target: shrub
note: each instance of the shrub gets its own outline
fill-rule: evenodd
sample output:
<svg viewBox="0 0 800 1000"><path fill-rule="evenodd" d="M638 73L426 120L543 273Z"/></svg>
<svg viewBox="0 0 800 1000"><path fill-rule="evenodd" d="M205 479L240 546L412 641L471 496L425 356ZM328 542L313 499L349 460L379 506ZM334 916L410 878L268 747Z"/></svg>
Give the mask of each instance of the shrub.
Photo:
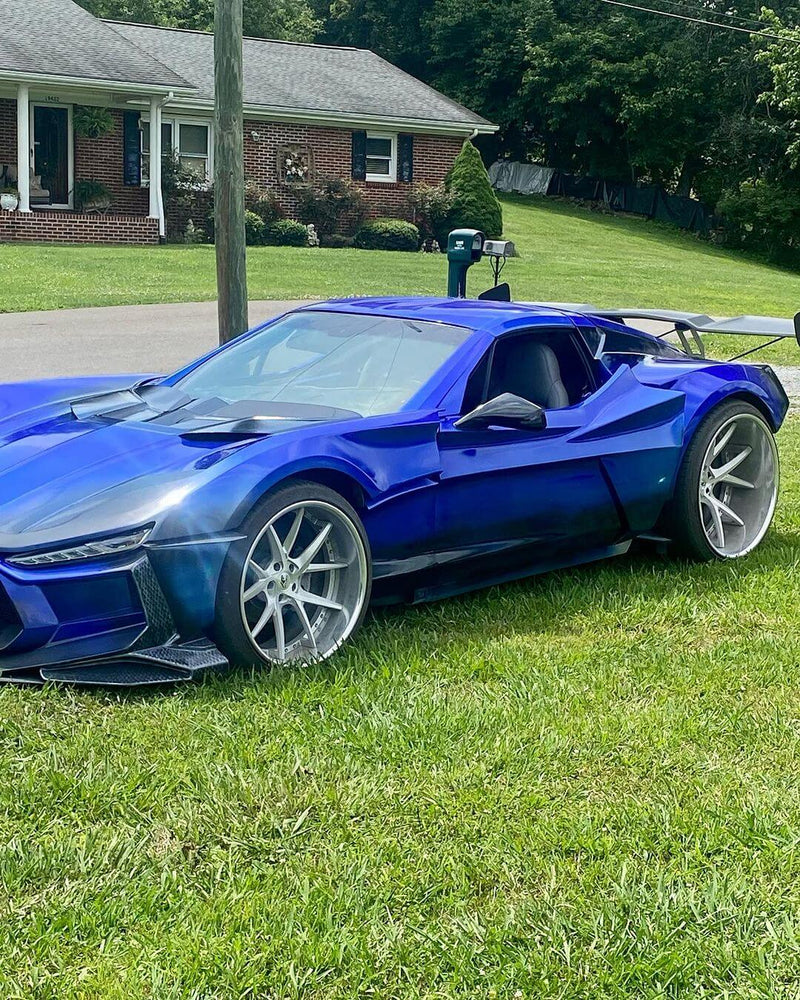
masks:
<svg viewBox="0 0 800 1000"><path fill-rule="evenodd" d="M183 164L178 154L173 148L163 153L161 166L162 190L165 200L169 197L171 200L189 199L194 191L208 188L208 185L204 184L195 172Z"/></svg>
<svg viewBox="0 0 800 1000"><path fill-rule="evenodd" d="M790 262L800 254L800 194L794 185L760 179L741 183L737 189L725 193L718 203L717 210L723 217L726 242L765 254L772 260Z"/></svg>
<svg viewBox="0 0 800 1000"><path fill-rule="evenodd" d="M501 206L492 188L480 154L470 141L466 140L444 184L452 197L452 205L449 213L448 226L450 230L458 228L471 228L481 230L488 238L499 238L502 234L503 223Z"/></svg>
<svg viewBox="0 0 800 1000"><path fill-rule="evenodd" d="M303 247L308 246L308 230L303 223L288 219L284 219L272 223L264 228L263 242L267 245L280 246L290 246Z"/></svg>
<svg viewBox="0 0 800 1000"><path fill-rule="evenodd" d="M357 229L366 216L366 204L363 193L351 180L334 177L322 177L312 183L292 185L292 190L297 200L299 217L306 224L310 223L314 224L320 236L336 233L348 228Z"/></svg>
<svg viewBox="0 0 800 1000"><path fill-rule="evenodd" d="M113 203L113 196L111 192L102 182L92 179L76 181L73 191L73 197L75 206L78 211L106 209Z"/></svg>
<svg viewBox="0 0 800 1000"><path fill-rule="evenodd" d="M412 223L402 220L386 218L373 220L363 225L356 234L354 244L357 248L366 249L375 249L399 251L415 251L419 248L420 236L418 228Z"/></svg>
<svg viewBox="0 0 800 1000"><path fill-rule="evenodd" d="M353 247L355 237L339 233L331 234L319 234L320 246L335 249L348 248Z"/></svg>
<svg viewBox="0 0 800 1000"><path fill-rule="evenodd" d="M437 185L417 184L409 192L407 203L413 222L417 225L424 240L435 240L441 245L445 245L450 228L449 221L453 203L453 194L442 184Z"/></svg>
<svg viewBox="0 0 800 1000"><path fill-rule="evenodd" d="M245 208L259 216L267 225L285 218L285 213L275 193L264 189L256 182L248 179L245 184Z"/></svg>
<svg viewBox="0 0 800 1000"><path fill-rule="evenodd" d="M251 211L245 211L245 227L246 241L247 245L262 245L265 241L265 223L258 215Z"/></svg>
<svg viewBox="0 0 800 1000"><path fill-rule="evenodd" d="M183 236L183 243L191 245L200 244L205 242L205 235L202 229L195 226L193 220L189 218L186 225Z"/></svg>

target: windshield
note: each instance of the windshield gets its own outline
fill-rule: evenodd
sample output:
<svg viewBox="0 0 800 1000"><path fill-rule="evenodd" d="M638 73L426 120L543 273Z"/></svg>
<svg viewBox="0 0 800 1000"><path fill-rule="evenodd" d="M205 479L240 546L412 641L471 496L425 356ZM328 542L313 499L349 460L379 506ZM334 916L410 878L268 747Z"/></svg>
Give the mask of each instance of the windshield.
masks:
<svg viewBox="0 0 800 1000"><path fill-rule="evenodd" d="M326 405L365 416L398 411L472 333L470 329L392 317L320 311L305 311L289 314L261 332L232 345L211 358L173 384L192 398L213 397L232 403L247 401Z"/></svg>

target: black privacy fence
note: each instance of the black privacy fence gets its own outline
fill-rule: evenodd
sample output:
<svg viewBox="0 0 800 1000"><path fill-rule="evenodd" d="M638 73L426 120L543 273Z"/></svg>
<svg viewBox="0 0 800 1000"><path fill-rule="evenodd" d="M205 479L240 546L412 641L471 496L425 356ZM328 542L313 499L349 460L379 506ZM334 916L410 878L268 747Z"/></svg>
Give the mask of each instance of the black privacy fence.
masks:
<svg viewBox="0 0 800 1000"><path fill-rule="evenodd" d="M706 205L691 198L673 195L656 185L637 185L575 175L541 165L498 161L489 170L492 183L497 190L527 194L543 194L603 203L608 209L640 215L706 235L717 223L712 212Z"/></svg>

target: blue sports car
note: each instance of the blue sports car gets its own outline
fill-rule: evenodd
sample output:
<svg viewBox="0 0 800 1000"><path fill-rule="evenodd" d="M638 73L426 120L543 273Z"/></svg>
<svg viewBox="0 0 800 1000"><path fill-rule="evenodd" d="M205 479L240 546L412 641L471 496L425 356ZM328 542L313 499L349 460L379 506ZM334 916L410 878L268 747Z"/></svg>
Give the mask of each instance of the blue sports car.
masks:
<svg viewBox="0 0 800 1000"><path fill-rule="evenodd" d="M775 435L787 412L788 399L770 367L708 360L689 353L691 337L715 326L707 317L449 298L344 299L304 307L273 320L168 377L52 379L0 387L0 676L6 681L96 684L148 684L182 680L229 665L324 659L352 637L371 603L421 601L626 552L636 538L654 538L696 559L737 559L758 545L770 525L779 486ZM635 318L671 322L685 349L628 325Z"/></svg>

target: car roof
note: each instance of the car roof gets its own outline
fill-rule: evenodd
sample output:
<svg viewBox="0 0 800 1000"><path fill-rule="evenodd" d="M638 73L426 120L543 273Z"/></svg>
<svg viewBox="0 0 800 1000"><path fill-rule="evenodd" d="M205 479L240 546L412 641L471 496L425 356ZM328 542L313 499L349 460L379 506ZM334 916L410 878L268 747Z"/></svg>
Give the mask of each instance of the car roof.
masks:
<svg viewBox="0 0 800 1000"><path fill-rule="evenodd" d="M478 330L497 335L514 326L519 326L520 322L543 323L557 321L564 322L569 315L567 311L556 308L521 303L439 297L351 297L310 304L300 308L310 310L364 313L450 324Z"/></svg>

